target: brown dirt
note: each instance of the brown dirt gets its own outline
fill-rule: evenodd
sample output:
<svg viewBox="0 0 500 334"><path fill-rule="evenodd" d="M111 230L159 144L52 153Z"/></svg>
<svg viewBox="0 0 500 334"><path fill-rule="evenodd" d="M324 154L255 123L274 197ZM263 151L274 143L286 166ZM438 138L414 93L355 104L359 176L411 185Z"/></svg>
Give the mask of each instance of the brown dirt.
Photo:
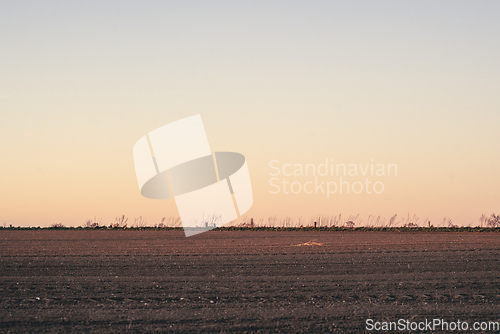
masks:
<svg viewBox="0 0 500 334"><path fill-rule="evenodd" d="M185 239L183 232L170 231L48 230L1 230L0 235L0 332L182 332L365 332L365 321L369 318L379 321L442 319L449 321L498 321L500 262L500 233L317 232L211 231Z"/></svg>

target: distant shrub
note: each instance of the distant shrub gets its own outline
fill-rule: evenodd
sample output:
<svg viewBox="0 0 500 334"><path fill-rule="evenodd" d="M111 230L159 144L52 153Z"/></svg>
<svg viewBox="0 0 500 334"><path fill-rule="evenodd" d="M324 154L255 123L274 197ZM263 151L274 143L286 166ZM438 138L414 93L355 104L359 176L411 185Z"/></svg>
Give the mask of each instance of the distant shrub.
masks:
<svg viewBox="0 0 500 334"><path fill-rule="evenodd" d="M182 225L182 221L181 223L180 217L169 217L168 219L165 217L163 217L160 224L159 223L158 227L163 228L181 227Z"/></svg>
<svg viewBox="0 0 500 334"><path fill-rule="evenodd" d="M127 228L127 224L128 218L126 218L123 214L121 217L117 217L115 218L115 222L112 226L112 228L116 229L117 228Z"/></svg>
<svg viewBox="0 0 500 334"><path fill-rule="evenodd" d="M93 218L95 219L90 219L85 222L85 228L93 228L91 229L99 228L101 224L101 219Z"/></svg>
<svg viewBox="0 0 500 334"><path fill-rule="evenodd" d="M55 223L51 225L50 228L55 229L64 229L66 228L63 224L59 223Z"/></svg>
<svg viewBox="0 0 500 334"><path fill-rule="evenodd" d="M491 227L500 227L500 215L498 215L492 214L487 220L487 225Z"/></svg>
<svg viewBox="0 0 500 334"><path fill-rule="evenodd" d="M141 215L139 218L135 218L134 221L133 227L138 228L145 228L147 226L147 222Z"/></svg>

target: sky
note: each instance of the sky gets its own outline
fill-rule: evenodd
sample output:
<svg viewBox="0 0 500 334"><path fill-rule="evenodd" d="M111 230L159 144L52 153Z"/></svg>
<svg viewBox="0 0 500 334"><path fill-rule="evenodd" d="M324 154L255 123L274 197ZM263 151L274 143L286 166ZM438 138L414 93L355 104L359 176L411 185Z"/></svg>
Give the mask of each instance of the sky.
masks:
<svg viewBox="0 0 500 334"><path fill-rule="evenodd" d="M178 214L174 200L153 200L141 197L135 174L131 147L152 129L200 113L212 151L234 151L246 156L252 182L254 202L245 219L267 222L269 217L288 217L308 223L320 216L358 216L357 224L368 224L373 217L419 217L419 223L443 224L445 218L458 225L476 225L481 214L500 213L500 38L500 3L496 1L180 1L45 1L1 1L0 12L0 224L19 226L48 226L55 223L76 227L95 217L110 225L117 216L142 217L151 225ZM319 184L348 182L343 191L329 194L310 188L316 181L313 175L292 175L299 165L320 165L325 163L361 166L397 165L397 175L343 175L317 176ZM366 182L378 183L379 193L367 193ZM295 192L285 193L283 182L295 183Z"/></svg>

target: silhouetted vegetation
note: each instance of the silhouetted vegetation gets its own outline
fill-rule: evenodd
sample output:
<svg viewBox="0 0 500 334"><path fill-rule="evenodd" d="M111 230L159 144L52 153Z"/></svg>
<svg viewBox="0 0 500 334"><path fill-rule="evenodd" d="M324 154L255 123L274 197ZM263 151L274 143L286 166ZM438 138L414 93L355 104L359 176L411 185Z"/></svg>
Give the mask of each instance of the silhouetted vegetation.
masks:
<svg viewBox="0 0 500 334"><path fill-rule="evenodd" d="M387 220L381 217L369 216L365 223L358 215L343 217L339 214L338 216L319 215L307 221L300 217L295 220L288 216L280 219L276 216L271 216L265 221L261 218L257 220L245 216L235 225L213 228L219 231L233 231L238 230L261 231L371 231L426 232L469 232L500 231L500 215L493 214L489 217L483 214L479 219L479 226L459 226L453 223L451 219L446 217L436 227L427 219L421 221L416 215L399 218L396 214ZM183 230L180 218L176 217L162 218L160 223L148 225L146 220L141 216L134 219L131 227L126 223L130 220L124 215L115 218L115 222L107 226L103 224L101 218L88 219L82 226L74 227L67 227L60 223L55 223L47 227L16 227L4 224L0 229L28 229L32 230L39 229L111 229L134 230Z"/></svg>

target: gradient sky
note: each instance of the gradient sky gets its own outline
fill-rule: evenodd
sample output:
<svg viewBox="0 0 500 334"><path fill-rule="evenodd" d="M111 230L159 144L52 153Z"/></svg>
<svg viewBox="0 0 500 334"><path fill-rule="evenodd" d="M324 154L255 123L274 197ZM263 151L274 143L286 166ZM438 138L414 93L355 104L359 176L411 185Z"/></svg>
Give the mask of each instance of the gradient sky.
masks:
<svg viewBox="0 0 500 334"><path fill-rule="evenodd" d="M248 217L291 216L308 220L317 215L360 215L365 221L369 215L388 217L414 215L437 225L447 216L460 225L475 224L482 213L500 212L500 1L272 1L183 1L171 2L149 1L45 1L1 1L0 16L0 225L45 226L55 223L77 226L94 217L102 217L103 222L110 225L116 216L143 217L152 224L177 213L174 202L141 198L135 176L131 147L143 135L167 123L196 114L202 116L212 151L237 151L247 157L254 193L254 204L248 213ZM323 164L326 158L344 164L390 163L398 165L398 176L384 178L385 190L383 194L338 194L329 198L320 194L271 194L269 161L278 159L281 164ZM305 183L306 177L289 179Z"/></svg>

